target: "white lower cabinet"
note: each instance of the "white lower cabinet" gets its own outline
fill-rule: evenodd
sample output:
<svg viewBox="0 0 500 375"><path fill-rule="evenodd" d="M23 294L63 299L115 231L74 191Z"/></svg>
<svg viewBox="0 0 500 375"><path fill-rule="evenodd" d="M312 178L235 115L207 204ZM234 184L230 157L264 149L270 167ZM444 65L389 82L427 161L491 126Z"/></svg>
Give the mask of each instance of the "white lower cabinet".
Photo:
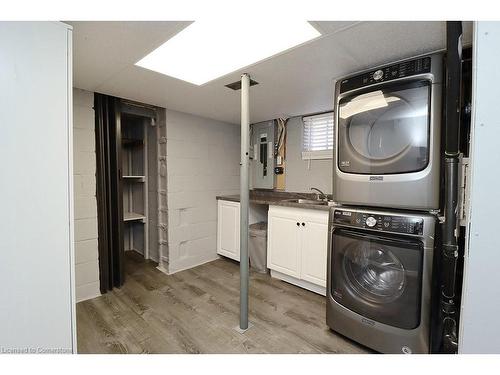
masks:
<svg viewBox="0 0 500 375"><path fill-rule="evenodd" d="M326 212L326 217L324 222L320 219L308 217L303 218L306 227L301 227L301 237L300 241L301 247L301 278L315 284L326 287L327 258L328 222L328 215Z"/></svg>
<svg viewBox="0 0 500 375"><path fill-rule="evenodd" d="M240 261L240 203L238 202L230 201L219 199L217 205L218 203L217 236L217 254L224 256L237 261ZM263 205L250 203L249 208L249 224L266 221L267 219L267 206Z"/></svg>
<svg viewBox="0 0 500 375"><path fill-rule="evenodd" d="M280 211L271 213L272 206L269 211L268 222L268 251L267 258L268 268L275 270L294 277L300 278L300 265L301 249L298 222L296 217L292 215L282 215Z"/></svg>
<svg viewBox="0 0 500 375"><path fill-rule="evenodd" d="M272 276L324 295L326 294L327 251L328 231L328 211L276 206L270 206L268 216L268 247L267 260Z"/></svg>
<svg viewBox="0 0 500 375"><path fill-rule="evenodd" d="M267 213L268 227L267 250L267 266L271 271L271 276L324 295L326 294L327 246L328 234L328 211L277 206L270 206L266 213L267 206L250 205L249 222L253 223L265 220ZM221 255L237 261L240 261L240 202L218 200L217 243L217 253Z"/></svg>
<svg viewBox="0 0 500 375"><path fill-rule="evenodd" d="M218 211L217 234L217 253L219 254L238 261L240 260L240 203L231 201L218 200Z"/></svg>

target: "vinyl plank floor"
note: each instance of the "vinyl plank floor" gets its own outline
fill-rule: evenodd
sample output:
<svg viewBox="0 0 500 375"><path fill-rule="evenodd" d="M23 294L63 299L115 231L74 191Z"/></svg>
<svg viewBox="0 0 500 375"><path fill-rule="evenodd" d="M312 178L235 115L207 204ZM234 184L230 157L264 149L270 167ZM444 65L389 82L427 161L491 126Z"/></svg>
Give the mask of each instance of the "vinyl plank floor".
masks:
<svg viewBox="0 0 500 375"><path fill-rule="evenodd" d="M79 353L327 353L369 353L370 351L352 341L329 330L325 322L325 298L316 294L272 278L268 275L251 272L250 279L249 302L249 317L252 327L243 334L236 331L239 321L239 264L226 259L221 259L172 275L166 275L157 270L154 262L146 261L136 252L125 252L125 284L104 295L77 304L77 336Z"/></svg>

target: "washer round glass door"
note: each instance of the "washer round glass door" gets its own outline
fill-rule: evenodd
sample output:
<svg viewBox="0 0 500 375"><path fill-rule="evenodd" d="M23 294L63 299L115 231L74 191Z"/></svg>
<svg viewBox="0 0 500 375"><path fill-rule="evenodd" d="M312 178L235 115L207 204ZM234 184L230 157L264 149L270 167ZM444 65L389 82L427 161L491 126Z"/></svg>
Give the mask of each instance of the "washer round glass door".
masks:
<svg viewBox="0 0 500 375"><path fill-rule="evenodd" d="M344 172L364 174L384 174L407 173L422 170L427 166L429 159L429 109L430 87L427 81L419 81L393 87L375 90L366 93L354 95L342 98L339 103L338 118L338 168Z"/></svg>
<svg viewBox="0 0 500 375"><path fill-rule="evenodd" d="M418 327L420 323L420 316L423 255L423 246L419 239L409 239L393 234L377 235L364 231L335 228L332 235L331 279L331 294L334 300L348 309L368 319L400 328L411 329Z"/></svg>
<svg viewBox="0 0 500 375"><path fill-rule="evenodd" d="M360 243L352 242L345 252L342 266L345 280L349 283L349 287L362 298L375 303L385 303L390 302L398 298L403 294L406 284L405 270L403 265L399 259L385 246L381 245L373 246L372 244L364 242Z"/></svg>

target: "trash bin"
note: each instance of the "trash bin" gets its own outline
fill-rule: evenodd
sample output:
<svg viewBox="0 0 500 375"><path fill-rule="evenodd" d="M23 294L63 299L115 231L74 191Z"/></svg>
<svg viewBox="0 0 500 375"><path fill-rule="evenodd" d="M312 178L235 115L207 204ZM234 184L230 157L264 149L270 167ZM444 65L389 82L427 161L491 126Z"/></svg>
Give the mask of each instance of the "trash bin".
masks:
<svg viewBox="0 0 500 375"><path fill-rule="evenodd" d="M267 222L260 222L249 225L249 255L250 265L252 269L258 272L263 273L267 273Z"/></svg>

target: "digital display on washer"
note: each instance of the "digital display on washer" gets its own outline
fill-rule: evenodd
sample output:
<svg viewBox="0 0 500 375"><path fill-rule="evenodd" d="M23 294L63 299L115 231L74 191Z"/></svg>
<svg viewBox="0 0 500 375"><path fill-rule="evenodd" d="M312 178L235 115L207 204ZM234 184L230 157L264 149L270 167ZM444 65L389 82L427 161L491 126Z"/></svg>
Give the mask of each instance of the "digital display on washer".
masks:
<svg viewBox="0 0 500 375"><path fill-rule="evenodd" d="M396 79L410 76L425 73L429 73L431 69L431 57L424 57L418 59L407 61L384 67L356 76L345 79L341 82L340 89L340 93L370 85L375 83L384 82Z"/></svg>
<svg viewBox="0 0 500 375"><path fill-rule="evenodd" d="M363 212L359 212L347 210L334 210L334 223L352 227L369 229L383 231L399 233L421 235L423 232L423 218L418 218L392 215L374 214Z"/></svg>

